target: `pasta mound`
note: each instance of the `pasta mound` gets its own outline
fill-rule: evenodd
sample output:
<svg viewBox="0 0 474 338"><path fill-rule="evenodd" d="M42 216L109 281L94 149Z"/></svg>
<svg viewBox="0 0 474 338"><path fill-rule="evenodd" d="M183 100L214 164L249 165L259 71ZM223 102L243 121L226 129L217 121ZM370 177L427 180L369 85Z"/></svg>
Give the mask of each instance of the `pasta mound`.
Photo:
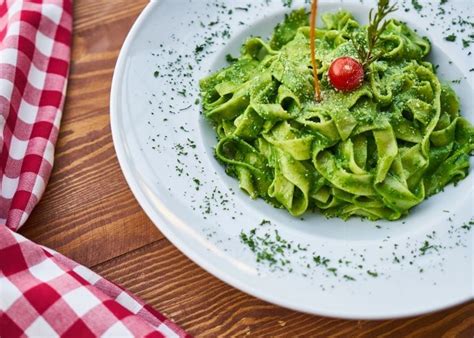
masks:
<svg viewBox="0 0 474 338"><path fill-rule="evenodd" d="M450 183L459 181L467 176L469 168L469 157L474 148L474 131L472 125L460 115L460 105L455 93L448 85L441 84L434 71L432 64L424 60L430 50L430 41L420 37L403 23L391 19L381 37L383 52L382 57L370 65L370 69L362 86L353 92L346 93L335 91L328 81L327 72L332 60L342 56L358 57L351 40L351 34L365 34L366 27L360 25L348 11L323 14L324 27L318 29L316 35L316 55L322 92L322 102L315 102L310 57L308 17L304 10L297 10L288 15L282 23L277 26L271 39L267 42L257 37L249 38L242 47L240 57L231 65L200 81L204 114L214 125L219 140L214 154L225 166L228 174L238 178L241 188L253 198L262 198L277 207L285 208L294 216L302 215L306 210L317 210L329 217L363 216L373 220L381 219L396 220L407 214L409 210Z"/></svg>

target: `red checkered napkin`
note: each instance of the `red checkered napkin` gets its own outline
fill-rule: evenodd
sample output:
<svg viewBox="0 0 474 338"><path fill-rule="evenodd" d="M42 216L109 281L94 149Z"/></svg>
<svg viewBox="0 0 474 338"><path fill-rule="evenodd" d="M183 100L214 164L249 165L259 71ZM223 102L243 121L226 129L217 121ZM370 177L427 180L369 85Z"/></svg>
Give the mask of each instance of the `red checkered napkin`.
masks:
<svg viewBox="0 0 474 338"><path fill-rule="evenodd" d="M0 235L0 337L35 336L87 337L102 336L166 336L175 337L186 336L185 332L163 316L124 290L84 267L51 250L35 244L15 232L23 225L42 194L50 175L54 158L54 146L57 138L67 80L70 54L72 23L72 0L0 0Z"/></svg>

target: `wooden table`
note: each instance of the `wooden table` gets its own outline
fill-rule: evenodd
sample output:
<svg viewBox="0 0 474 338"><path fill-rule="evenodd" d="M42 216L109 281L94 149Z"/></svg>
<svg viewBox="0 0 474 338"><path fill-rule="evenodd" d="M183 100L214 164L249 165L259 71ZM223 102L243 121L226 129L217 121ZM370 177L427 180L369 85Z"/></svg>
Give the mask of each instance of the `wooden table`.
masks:
<svg viewBox="0 0 474 338"><path fill-rule="evenodd" d="M129 190L120 169L114 152L109 123L109 97L112 75L119 50L132 23L146 4L148 0L74 0L75 21L71 73L63 119L58 141L55 167L45 194L21 232L28 238L58 251L128 289L169 317L193 335L266 335L355 336L377 336L383 334L394 336L449 336L474 337L474 301L445 311L409 319L380 321L349 321L312 316L277 307L247 295L231 287L204 271L178 251L156 228L143 212Z"/></svg>

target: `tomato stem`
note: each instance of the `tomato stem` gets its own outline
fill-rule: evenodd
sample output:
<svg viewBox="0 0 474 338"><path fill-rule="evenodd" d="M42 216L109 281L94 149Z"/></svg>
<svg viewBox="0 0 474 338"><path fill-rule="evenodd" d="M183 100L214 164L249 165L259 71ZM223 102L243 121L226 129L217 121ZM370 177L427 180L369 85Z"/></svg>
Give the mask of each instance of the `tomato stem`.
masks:
<svg viewBox="0 0 474 338"><path fill-rule="evenodd" d="M321 94L320 85L318 77L318 70L315 53L316 43L316 36L315 38L316 28L317 6L318 0L312 0L310 20L310 42L311 58L311 62L313 70L313 75L315 94L315 100L320 103L321 99Z"/></svg>

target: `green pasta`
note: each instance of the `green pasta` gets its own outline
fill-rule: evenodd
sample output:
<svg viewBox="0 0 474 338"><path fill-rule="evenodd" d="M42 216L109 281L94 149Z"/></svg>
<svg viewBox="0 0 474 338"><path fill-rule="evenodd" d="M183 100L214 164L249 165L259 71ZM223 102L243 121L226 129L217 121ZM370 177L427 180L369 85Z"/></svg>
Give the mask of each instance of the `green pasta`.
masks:
<svg viewBox="0 0 474 338"><path fill-rule="evenodd" d="M323 100L315 103L310 57L308 17L303 8L291 13L276 28L269 42L257 37L249 38L242 47L240 57L231 65L199 81L204 114L214 125L218 138L215 155L225 166L227 173L239 180L241 188L253 198L263 198L274 206L287 209L291 215L298 216L309 210L317 210L328 217L339 217L346 219L352 216L359 216L374 220L380 219L397 220L429 196L441 191L447 184L461 180L468 175L470 154L474 149L474 130L472 125L460 115L460 104L454 91L438 79L431 64L424 59L430 51L430 41L420 37L404 24L396 20L390 20L380 39L383 47L383 56L370 65L364 84L350 93L334 91L328 80L327 71L333 59L343 56L358 57L350 35L364 33L367 28L358 23L348 11L327 13L322 16L324 24L316 33L316 56Z"/></svg>

